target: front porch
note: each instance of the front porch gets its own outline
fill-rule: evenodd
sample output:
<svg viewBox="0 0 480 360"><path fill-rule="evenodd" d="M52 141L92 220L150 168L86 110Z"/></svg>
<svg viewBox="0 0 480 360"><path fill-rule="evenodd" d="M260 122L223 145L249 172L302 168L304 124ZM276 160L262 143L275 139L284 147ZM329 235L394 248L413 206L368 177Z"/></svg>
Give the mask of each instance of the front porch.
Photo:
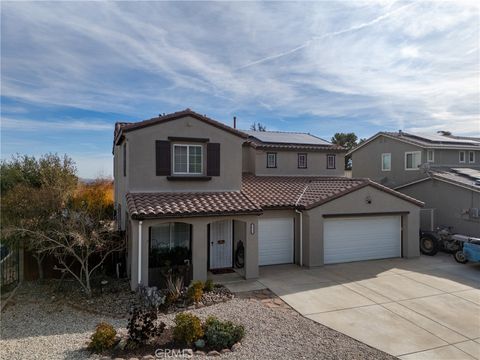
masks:
<svg viewBox="0 0 480 360"><path fill-rule="evenodd" d="M258 278L258 240L257 233L258 215L233 215L227 216L196 217L130 220L128 231L128 267L132 291L139 285L162 287L170 270L183 277L186 284L193 280L207 280L211 275L208 271L229 269L242 279L253 279ZM243 257L241 250L243 246Z"/></svg>

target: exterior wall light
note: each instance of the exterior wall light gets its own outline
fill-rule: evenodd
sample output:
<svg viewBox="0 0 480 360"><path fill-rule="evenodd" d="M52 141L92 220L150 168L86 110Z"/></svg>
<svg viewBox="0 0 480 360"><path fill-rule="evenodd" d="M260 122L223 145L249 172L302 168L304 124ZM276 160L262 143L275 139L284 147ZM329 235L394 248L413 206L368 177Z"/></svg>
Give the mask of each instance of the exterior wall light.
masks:
<svg viewBox="0 0 480 360"><path fill-rule="evenodd" d="M255 234L255 225L256 224L252 223L250 225L250 234L253 235Z"/></svg>
<svg viewBox="0 0 480 360"><path fill-rule="evenodd" d="M369 196L368 195L365 199L365 201L367 204L371 204L372 202L372 198Z"/></svg>

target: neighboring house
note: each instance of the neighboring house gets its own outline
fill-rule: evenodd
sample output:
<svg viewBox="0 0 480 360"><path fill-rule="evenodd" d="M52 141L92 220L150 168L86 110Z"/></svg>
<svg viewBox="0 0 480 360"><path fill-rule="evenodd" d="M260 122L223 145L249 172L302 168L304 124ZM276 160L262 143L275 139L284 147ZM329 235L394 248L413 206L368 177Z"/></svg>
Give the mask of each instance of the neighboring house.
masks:
<svg viewBox="0 0 480 360"><path fill-rule="evenodd" d="M139 284L157 285L170 267L185 267L191 270L191 278L205 280L209 270L233 268L247 279L259 277L259 266L292 263L308 266L318 266L322 264L391 257L413 257L419 255L418 238L420 201L368 180L342 177L344 149L308 134L293 133L240 131L187 109L179 112L136 123L116 123L114 149L115 198L118 226L125 231L128 244L127 267L133 290ZM244 246L244 257L238 256L240 244Z"/></svg>
<svg viewBox="0 0 480 360"><path fill-rule="evenodd" d="M425 207L421 214L421 227L426 230L431 230L438 226L453 226L453 231L472 236L480 236L480 138L445 135L420 135L400 131L395 133L387 132L380 132L349 152L352 156L353 167L352 172L352 177L366 177L425 202Z"/></svg>

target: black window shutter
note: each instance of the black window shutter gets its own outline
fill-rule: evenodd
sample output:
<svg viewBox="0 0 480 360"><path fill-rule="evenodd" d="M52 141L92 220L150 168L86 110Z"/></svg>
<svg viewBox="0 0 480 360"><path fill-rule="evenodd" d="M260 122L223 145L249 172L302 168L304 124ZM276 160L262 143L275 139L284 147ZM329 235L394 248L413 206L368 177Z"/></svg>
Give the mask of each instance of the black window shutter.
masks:
<svg viewBox="0 0 480 360"><path fill-rule="evenodd" d="M218 143L207 143L207 176L220 176L220 144Z"/></svg>
<svg viewBox="0 0 480 360"><path fill-rule="evenodd" d="M167 176L171 175L171 148L170 141L156 140L156 176Z"/></svg>

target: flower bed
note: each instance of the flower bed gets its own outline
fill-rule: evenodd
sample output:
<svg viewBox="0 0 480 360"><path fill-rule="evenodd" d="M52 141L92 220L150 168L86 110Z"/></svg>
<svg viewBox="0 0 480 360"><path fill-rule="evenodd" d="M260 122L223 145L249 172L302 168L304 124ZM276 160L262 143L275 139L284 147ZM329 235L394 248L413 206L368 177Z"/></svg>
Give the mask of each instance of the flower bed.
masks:
<svg viewBox="0 0 480 360"><path fill-rule="evenodd" d="M91 337L92 343L96 341L95 345L90 344L89 348L109 356L127 358L133 356L151 354L156 352L173 353L185 353L201 355L216 355L233 351L239 348L239 342L244 336L243 326L227 321L220 320L214 316L210 316L203 322L196 316L186 311L205 307L224 302L234 298L233 294L222 285L214 284L210 281L205 282L197 281L192 282L188 288L183 287L183 281L170 277L167 281L167 288L160 290L156 288L139 287L137 306L131 308L127 326L127 333L118 334L113 344L111 336L107 338L95 332ZM165 323L167 314L176 314L174 323L168 327ZM105 344L99 343L98 339L105 339ZM106 324L101 324L104 329Z"/></svg>

